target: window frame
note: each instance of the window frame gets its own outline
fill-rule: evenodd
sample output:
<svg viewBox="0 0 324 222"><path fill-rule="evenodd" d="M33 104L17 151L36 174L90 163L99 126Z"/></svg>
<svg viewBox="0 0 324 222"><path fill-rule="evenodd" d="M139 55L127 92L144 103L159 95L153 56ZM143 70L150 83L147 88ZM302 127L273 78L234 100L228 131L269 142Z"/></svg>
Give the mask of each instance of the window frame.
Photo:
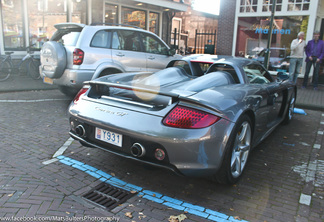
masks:
<svg viewBox="0 0 324 222"><path fill-rule="evenodd" d="M109 30L106 29L102 30L98 30L93 36L90 42L90 47L99 48L111 49L112 43L112 30ZM103 32L107 33L107 42L105 46L99 46L93 45L93 40L94 42L95 37L97 37L97 34L101 33Z"/></svg>
<svg viewBox="0 0 324 222"><path fill-rule="evenodd" d="M143 48L143 44L140 36L138 31L132 30L119 30L115 29L117 30L112 30L111 39L111 49L118 50L130 51L135 52L144 52ZM134 50L126 49L125 44L127 42L129 43L126 39L131 36L133 36L133 38L137 38L138 40L138 44L139 50ZM117 48L119 49L113 48L114 35L116 32L118 37L119 43L119 45L123 45L123 47ZM121 33L126 33L127 32L133 32L133 34L128 35L124 35ZM123 42L124 43L122 43L121 39L122 37ZM134 43L133 41L133 46L131 47L134 47ZM136 41L135 42L136 44Z"/></svg>

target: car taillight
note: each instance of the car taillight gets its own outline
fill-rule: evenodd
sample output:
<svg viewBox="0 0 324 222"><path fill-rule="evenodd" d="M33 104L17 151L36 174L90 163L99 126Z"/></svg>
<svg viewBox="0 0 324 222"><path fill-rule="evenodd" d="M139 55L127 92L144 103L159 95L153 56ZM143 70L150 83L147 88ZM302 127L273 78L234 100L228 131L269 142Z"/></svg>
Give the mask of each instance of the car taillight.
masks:
<svg viewBox="0 0 324 222"><path fill-rule="evenodd" d="M177 106L164 118L163 123L164 125L172 127L190 129L197 129L207 127L213 124L221 118L219 117L206 112L191 108L182 106Z"/></svg>
<svg viewBox="0 0 324 222"><path fill-rule="evenodd" d="M89 87L90 86L84 86L77 94L73 100L73 103L76 104L77 104L77 103L82 95L84 94L88 91Z"/></svg>
<svg viewBox="0 0 324 222"><path fill-rule="evenodd" d="M83 62L84 56L84 52L80 49L75 49L73 52L73 64L76 65L81 65Z"/></svg>

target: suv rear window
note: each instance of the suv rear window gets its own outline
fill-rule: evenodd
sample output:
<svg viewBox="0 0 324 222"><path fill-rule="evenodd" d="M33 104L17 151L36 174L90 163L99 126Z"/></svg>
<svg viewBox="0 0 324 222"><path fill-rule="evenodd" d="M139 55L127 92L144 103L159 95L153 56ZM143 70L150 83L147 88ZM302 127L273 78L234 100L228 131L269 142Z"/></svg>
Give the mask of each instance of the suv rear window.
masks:
<svg viewBox="0 0 324 222"><path fill-rule="evenodd" d="M79 37L80 33L81 32L73 32L69 33L65 35L62 36L62 42L63 40L62 44L65 46L75 46Z"/></svg>
<svg viewBox="0 0 324 222"><path fill-rule="evenodd" d="M75 46L80 35L80 32L76 31L70 32L63 32L57 31L53 36L51 40L51 41L55 41L61 43L65 46Z"/></svg>

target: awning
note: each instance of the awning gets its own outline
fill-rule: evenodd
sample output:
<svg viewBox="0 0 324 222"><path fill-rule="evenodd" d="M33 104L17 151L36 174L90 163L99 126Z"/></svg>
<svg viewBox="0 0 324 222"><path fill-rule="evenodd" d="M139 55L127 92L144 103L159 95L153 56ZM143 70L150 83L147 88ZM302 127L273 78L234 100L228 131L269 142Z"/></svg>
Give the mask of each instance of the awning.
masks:
<svg viewBox="0 0 324 222"><path fill-rule="evenodd" d="M187 11L188 6L186 4L177 2L162 0L134 0L134 1L151 5L153 5L161 7L172 10L181 11Z"/></svg>

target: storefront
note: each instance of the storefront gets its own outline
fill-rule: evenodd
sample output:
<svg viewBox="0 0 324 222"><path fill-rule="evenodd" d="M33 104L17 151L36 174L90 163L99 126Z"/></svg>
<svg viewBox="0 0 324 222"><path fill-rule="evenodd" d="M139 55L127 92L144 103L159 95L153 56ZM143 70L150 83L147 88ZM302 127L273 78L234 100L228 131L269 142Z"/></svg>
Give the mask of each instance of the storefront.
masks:
<svg viewBox="0 0 324 222"><path fill-rule="evenodd" d="M169 37L164 33L169 32L166 25L162 26L163 21L171 20L167 16L175 11L187 11L187 5L181 3L176 1L156 0L120 0L116 1L104 0L1 0L0 15L1 20L0 25L2 31L0 34L0 50L2 55L7 51L15 51L15 55L26 53L26 47L32 45L35 50L39 50L44 42L51 38L55 31L54 24L68 22L91 24L96 23L100 24L105 23L116 23L136 26L153 32L162 37ZM167 39L163 39L167 42Z"/></svg>
<svg viewBox="0 0 324 222"><path fill-rule="evenodd" d="M235 55L243 55L246 57L250 58L254 56L260 52L267 47L268 38L269 34L270 22L268 18L262 17L243 17L238 19L237 41ZM307 32L308 16L291 16L289 17L276 17L274 20L274 27L272 33L271 48L278 48L285 49L288 56L290 53L290 45L292 40L296 38L298 33L301 31Z"/></svg>
<svg viewBox="0 0 324 222"><path fill-rule="evenodd" d="M272 34L270 49L274 49L270 57L276 57L277 61L286 62L285 58L290 55L290 45L292 40L296 38L298 33L302 31L306 33L305 39L308 41L312 39L314 31L321 31L321 38L323 39L322 19L324 18L323 8L324 4L324 0L276 0L274 19L272 29L272 33L270 33L270 21L272 6L272 0L268 1L260 0L237 0L236 9L236 13L233 44L232 54L238 56L243 56L249 58L254 58L265 48L267 48L269 34ZM324 74L322 71L319 78L323 80ZM303 77L304 70L300 70L302 74L299 77Z"/></svg>

